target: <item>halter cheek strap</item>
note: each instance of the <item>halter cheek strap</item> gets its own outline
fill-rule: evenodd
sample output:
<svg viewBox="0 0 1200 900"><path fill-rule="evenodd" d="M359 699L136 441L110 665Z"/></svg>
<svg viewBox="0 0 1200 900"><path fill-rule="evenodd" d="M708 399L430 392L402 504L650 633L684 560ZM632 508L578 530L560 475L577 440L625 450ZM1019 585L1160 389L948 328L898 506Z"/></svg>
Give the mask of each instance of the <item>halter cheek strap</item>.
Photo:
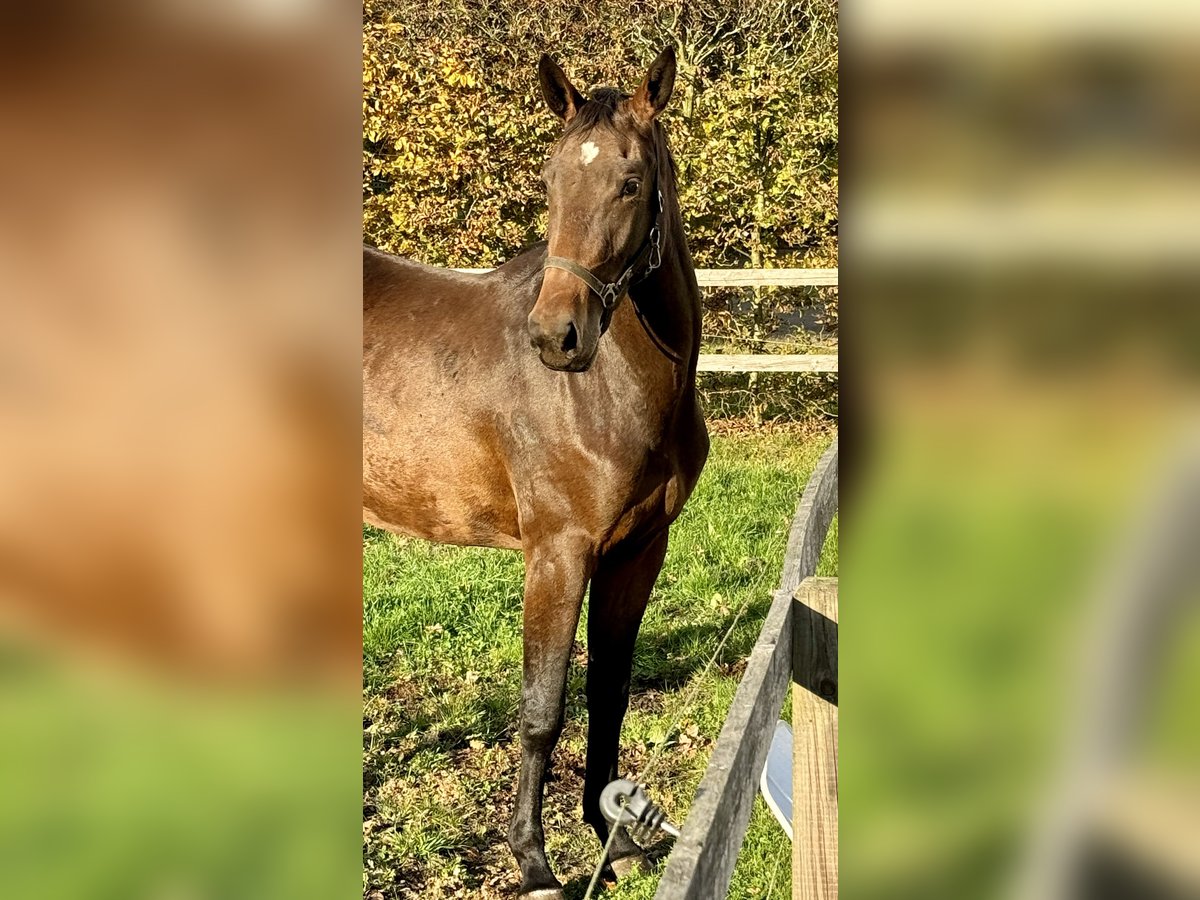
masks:
<svg viewBox="0 0 1200 900"><path fill-rule="evenodd" d="M558 268L570 272L585 282L600 298L606 309L610 305L614 292L620 281L609 284L603 283L589 270L567 258L554 256L548 256L545 261L544 268Z"/></svg>
<svg viewBox="0 0 1200 900"><path fill-rule="evenodd" d="M601 332L606 330L616 307L634 280L635 274L642 266L646 267L639 280L643 279L660 266L662 261L662 221L664 206L661 190L657 190L658 208L654 223L640 250L615 282L607 283L601 281L593 272L572 260L556 256L547 256L543 268L557 268L569 272L585 282L600 299L603 309Z"/></svg>

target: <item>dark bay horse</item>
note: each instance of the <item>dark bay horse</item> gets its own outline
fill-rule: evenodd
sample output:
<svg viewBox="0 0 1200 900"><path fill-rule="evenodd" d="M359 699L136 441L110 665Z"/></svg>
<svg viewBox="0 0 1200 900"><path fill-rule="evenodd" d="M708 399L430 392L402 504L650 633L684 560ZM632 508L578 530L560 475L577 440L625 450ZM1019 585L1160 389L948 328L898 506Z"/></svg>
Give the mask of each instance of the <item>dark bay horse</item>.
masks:
<svg viewBox="0 0 1200 900"><path fill-rule="evenodd" d="M587 697L589 722L583 814L603 842L609 833L598 804L602 789L617 773L619 731L627 708L634 641L667 548L668 530L696 484L708 452L708 439L694 385L701 324L699 292L679 213L673 165L659 114L671 96L676 57L669 47L657 58L633 96L603 87L586 99L547 55L538 68L545 101L566 125L543 171L549 194L548 240L483 276L433 268L363 248L364 519L377 526L434 541L522 550L525 558L524 656L520 719L522 760L509 841L522 873L520 891L524 897L561 898L562 888L546 861L542 823L543 781L563 720L566 675L583 598L589 585ZM620 874L644 860L640 848L623 832L613 838L613 869Z"/></svg>

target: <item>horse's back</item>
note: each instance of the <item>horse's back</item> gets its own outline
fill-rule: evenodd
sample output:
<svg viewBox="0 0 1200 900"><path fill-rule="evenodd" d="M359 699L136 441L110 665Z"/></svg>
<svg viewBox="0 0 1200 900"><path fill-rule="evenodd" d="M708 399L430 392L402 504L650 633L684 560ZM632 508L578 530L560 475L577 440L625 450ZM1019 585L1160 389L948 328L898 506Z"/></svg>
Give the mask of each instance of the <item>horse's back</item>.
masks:
<svg viewBox="0 0 1200 900"><path fill-rule="evenodd" d="M439 296L474 292L482 279L477 275L431 266L364 246L363 251L363 314L390 306L416 306L430 297L430 292Z"/></svg>
<svg viewBox="0 0 1200 900"><path fill-rule="evenodd" d="M422 306L441 299L462 300L486 298L483 303L459 306L456 315L469 315L473 311L492 314L493 319L506 318L515 310L520 312L522 320L535 299L539 284L534 277L541 273L545 251L544 244L535 245L490 272L480 274L433 266L391 254L363 245L363 312L387 306Z"/></svg>

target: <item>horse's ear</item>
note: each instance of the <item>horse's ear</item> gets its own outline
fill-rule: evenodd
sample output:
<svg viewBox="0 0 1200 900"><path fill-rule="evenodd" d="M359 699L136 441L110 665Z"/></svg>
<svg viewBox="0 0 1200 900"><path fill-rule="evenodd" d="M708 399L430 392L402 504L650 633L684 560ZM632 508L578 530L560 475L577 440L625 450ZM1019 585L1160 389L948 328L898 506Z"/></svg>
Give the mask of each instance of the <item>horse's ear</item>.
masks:
<svg viewBox="0 0 1200 900"><path fill-rule="evenodd" d="M652 63L642 83L631 98L631 108L638 117L645 122L651 121L666 107L673 90L676 71L676 55L673 46L667 46Z"/></svg>
<svg viewBox="0 0 1200 900"><path fill-rule="evenodd" d="M539 62L539 75L543 96L550 110L567 122L572 119L586 100L573 85L559 66L549 55L544 53Z"/></svg>

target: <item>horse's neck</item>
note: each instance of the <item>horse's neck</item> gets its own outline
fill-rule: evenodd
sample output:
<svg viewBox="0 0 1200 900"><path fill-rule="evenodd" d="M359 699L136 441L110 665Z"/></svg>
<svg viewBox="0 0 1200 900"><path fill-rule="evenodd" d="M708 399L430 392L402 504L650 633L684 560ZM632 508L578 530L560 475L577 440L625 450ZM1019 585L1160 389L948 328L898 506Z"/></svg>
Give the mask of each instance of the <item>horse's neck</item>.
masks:
<svg viewBox="0 0 1200 900"><path fill-rule="evenodd" d="M625 328L647 329L651 344L658 344L643 362L655 368L674 367L681 389L694 387L696 355L699 349L702 310L692 262L683 232L681 217L673 196L668 203L663 240L662 263L650 276L632 288L631 293L642 321L637 323L636 317L626 317Z"/></svg>

